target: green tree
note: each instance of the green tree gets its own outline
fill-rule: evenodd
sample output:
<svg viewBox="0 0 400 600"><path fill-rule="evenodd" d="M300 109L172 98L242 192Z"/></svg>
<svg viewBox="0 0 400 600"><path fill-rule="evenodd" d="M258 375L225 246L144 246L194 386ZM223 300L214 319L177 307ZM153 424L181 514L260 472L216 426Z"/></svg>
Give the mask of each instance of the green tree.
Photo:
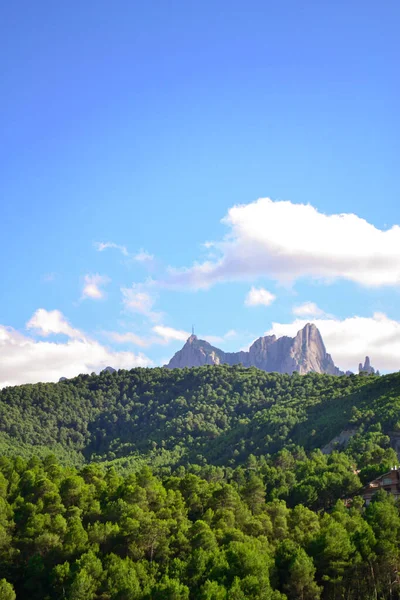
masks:
<svg viewBox="0 0 400 600"><path fill-rule="evenodd" d="M13 586L3 578L3 579L0 580L0 599L3 600L14 600L16 599L16 595Z"/></svg>
<svg viewBox="0 0 400 600"><path fill-rule="evenodd" d="M189 600L189 588L185 585L174 579L170 579L167 575L161 582L154 587L153 591L151 596L152 600Z"/></svg>
<svg viewBox="0 0 400 600"><path fill-rule="evenodd" d="M199 600L226 600L227 596L227 591L224 586L220 584L216 581L207 580L202 587L200 593Z"/></svg>
<svg viewBox="0 0 400 600"><path fill-rule="evenodd" d="M284 591L287 592L288 597L294 600L317 600L320 598L321 590L314 579L316 570L312 560L301 547L299 548L289 567L287 582L284 587Z"/></svg>

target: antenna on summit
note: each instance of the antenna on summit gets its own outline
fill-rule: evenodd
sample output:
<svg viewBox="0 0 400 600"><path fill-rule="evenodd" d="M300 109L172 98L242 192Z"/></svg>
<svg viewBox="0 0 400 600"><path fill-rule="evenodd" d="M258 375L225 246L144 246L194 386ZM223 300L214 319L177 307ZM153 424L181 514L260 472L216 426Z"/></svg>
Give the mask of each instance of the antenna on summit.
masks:
<svg viewBox="0 0 400 600"><path fill-rule="evenodd" d="M194 330L194 325L192 325L192 336L194 336L195 335Z"/></svg>

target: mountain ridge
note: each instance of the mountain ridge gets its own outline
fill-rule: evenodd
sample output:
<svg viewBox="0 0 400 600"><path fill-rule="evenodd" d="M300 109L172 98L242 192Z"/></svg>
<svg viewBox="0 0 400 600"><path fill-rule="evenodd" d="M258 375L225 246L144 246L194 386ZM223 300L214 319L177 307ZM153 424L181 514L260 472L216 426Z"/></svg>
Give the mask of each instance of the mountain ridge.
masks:
<svg viewBox="0 0 400 600"><path fill-rule="evenodd" d="M345 374L335 365L331 356L326 350L321 334L315 324L307 323L302 329L298 331L295 337L283 336L278 338L274 335L261 336L252 343L248 351L225 352L193 334L187 340L182 349L177 352L165 366L169 369L224 364L232 365L241 364L246 367L254 366L264 371L290 374L296 372L303 374L310 372L322 373L334 375L341 375Z"/></svg>

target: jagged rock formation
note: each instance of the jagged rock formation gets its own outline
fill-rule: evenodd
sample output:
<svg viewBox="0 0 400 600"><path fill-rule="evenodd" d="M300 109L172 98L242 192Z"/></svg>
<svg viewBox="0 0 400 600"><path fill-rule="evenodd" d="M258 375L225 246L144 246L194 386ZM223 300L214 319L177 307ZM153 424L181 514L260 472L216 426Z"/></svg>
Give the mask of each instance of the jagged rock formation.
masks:
<svg viewBox="0 0 400 600"><path fill-rule="evenodd" d="M359 373L375 374L380 375L379 371L375 371L374 367L371 365L369 356L366 356L365 359L364 365L361 363L359 363Z"/></svg>
<svg viewBox="0 0 400 600"><path fill-rule="evenodd" d="M285 336L277 339L275 335L260 337L252 344L247 352L243 351L232 353L227 353L213 346L206 341L198 339L196 335L191 335L181 350L177 352L166 366L170 368L180 368L207 365L229 364L230 365L241 364L246 367L254 366L267 372L291 373L296 372L303 374L310 372L324 373L336 375L344 374L335 365L330 355L326 351L320 332L315 325L309 323L292 338Z"/></svg>

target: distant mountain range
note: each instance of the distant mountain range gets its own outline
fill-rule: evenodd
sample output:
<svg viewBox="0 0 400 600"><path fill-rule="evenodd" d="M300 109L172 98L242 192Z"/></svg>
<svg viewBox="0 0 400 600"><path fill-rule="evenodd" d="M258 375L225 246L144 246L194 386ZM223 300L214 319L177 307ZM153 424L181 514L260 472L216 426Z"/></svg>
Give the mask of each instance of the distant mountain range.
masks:
<svg viewBox="0 0 400 600"><path fill-rule="evenodd" d="M309 372L324 373L334 375L344 375L343 371L336 367L330 354L326 350L322 337L318 329L314 324L309 323L293 338L286 336L278 338L274 335L260 337L250 346L249 350L230 353L217 348L204 340L198 339L196 335L191 335L186 342L182 349L175 354L166 366L171 369L207 365L229 364L230 365L241 364L246 367L253 366L268 372L289 373L297 372L304 375Z"/></svg>

